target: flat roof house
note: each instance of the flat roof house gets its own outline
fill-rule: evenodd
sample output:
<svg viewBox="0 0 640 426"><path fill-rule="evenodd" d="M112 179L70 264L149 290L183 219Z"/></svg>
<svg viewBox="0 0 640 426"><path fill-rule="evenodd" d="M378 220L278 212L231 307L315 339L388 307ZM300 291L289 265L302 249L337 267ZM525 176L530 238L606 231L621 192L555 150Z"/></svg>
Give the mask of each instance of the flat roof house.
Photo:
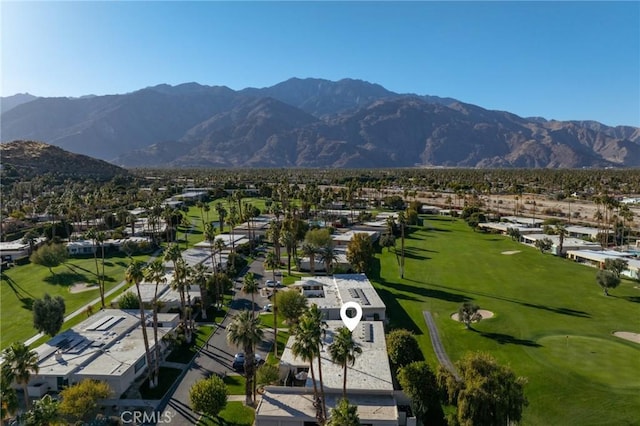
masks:
<svg viewBox="0 0 640 426"><path fill-rule="evenodd" d="M381 426L399 425L399 415L388 358L383 323L379 321L362 321L353 332L353 337L362 350L352 366L347 366L347 396L350 403L358 406L358 415L362 424ZM316 411L313 399L313 384L309 370L309 363L294 356L291 350L295 337L290 337L282 355L280 365L281 375L288 382L296 381L296 386L268 386L256 410L256 426L269 426L273 425L302 426L314 424ZM335 406L342 396L343 376L343 367L331 361L328 348L333 341L336 330L344 325L342 321L328 320L321 357L325 395L328 411ZM316 381L319 376L316 361L313 365Z"/></svg>
<svg viewBox="0 0 640 426"><path fill-rule="evenodd" d="M49 390L56 391L87 378L106 381L114 392L116 397L123 393L147 368L139 310L105 309L97 313L71 329L57 335L44 344L35 349L39 358L39 373L31 378L28 389L29 395L39 397ZM175 329L179 321L179 314L158 314L159 327L158 331L160 339ZM149 311L147 320L150 348L153 354L154 346L152 335L151 314ZM164 342L160 342L162 352L166 349Z"/></svg>
<svg viewBox="0 0 640 426"><path fill-rule="evenodd" d="M309 299L309 304L316 304L325 314L327 320L340 320L340 309L343 304L350 301L358 302L362 306L363 320L384 320L386 308L384 303L365 274L336 274L332 276L321 276L307 277L289 287L298 290Z"/></svg>

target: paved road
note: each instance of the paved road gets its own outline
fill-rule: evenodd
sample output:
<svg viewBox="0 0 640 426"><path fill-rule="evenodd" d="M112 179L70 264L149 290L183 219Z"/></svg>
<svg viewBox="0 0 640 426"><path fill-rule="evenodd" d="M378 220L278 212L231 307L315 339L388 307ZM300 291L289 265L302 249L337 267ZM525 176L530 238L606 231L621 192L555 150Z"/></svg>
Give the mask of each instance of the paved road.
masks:
<svg viewBox="0 0 640 426"><path fill-rule="evenodd" d="M430 312L428 311L423 311L424 318L429 330L429 332L432 343L436 356L441 364L451 372L457 380L461 380L453 364L447 354L444 348L440 339L437 327Z"/></svg>
<svg viewBox="0 0 640 426"><path fill-rule="evenodd" d="M208 341L207 345L197 354L185 373L180 382L170 394L166 396L158 407L158 411L163 411L162 419L166 414L172 418L171 425L194 425L200 416L191 409L189 401L189 390L196 381L209 376L213 373L220 374L234 374L231 366L234 354L240 350L229 346L226 340L226 328L239 310L250 308L251 304L251 296L240 291L242 276L235 283L234 297L227 315L219 325ZM264 277L263 264L262 258L254 262L250 266L245 272L252 272L262 283L269 277ZM266 354L272 345L273 337L273 332L265 332L265 338L262 344L258 345L257 351L266 359ZM260 310L269 300L257 294L255 298L256 311ZM244 402L244 396L240 399Z"/></svg>

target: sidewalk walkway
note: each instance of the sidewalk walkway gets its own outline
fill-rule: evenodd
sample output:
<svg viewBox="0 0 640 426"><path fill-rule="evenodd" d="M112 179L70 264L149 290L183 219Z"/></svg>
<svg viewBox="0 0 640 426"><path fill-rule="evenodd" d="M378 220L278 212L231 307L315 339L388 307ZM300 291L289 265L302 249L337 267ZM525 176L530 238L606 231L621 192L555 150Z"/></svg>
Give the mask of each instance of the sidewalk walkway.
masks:
<svg viewBox="0 0 640 426"><path fill-rule="evenodd" d="M460 381L460 378L453 364L447 354L444 348L440 339L437 327L430 312L428 311L423 311L424 318L429 330L429 333L436 356L441 365L442 365L448 370L452 373L456 380Z"/></svg>

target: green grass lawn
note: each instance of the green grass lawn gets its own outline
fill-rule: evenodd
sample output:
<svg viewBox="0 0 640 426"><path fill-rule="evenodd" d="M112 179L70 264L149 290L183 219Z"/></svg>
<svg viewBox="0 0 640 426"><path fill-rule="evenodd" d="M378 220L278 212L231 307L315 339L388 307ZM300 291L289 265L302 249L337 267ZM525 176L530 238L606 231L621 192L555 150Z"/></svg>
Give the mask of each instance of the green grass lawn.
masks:
<svg viewBox="0 0 640 426"><path fill-rule="evenodd" d="M226 407L219 414L218 418L214 419L203 417L199 420L198 425L201 426L250 426L254 423L255 414L253 409L245 406L242 402L232 401L234 402L228 402Z"/></svg>
<svg viewBox="0 0 640 426"><path fill-rule="evenodd" d="M195 337L194 343L190 345L183 345L176 348L168 355L166 360L169 362L176 362L185 364L190 362L193 357L206 342L215 329L215 326L205 325L199 325Z"/></svg>
<svg viewBox="0 0 640 426"><path fill-rule="evenodd" d="M407 236L405 278L401 280L395 255L386 251L378 255L370 277L386 304L391 326L414 330L430 363L435 366L436 362L422 312L428 310L432 312L447 352L454 362L468 351L486 351L530 381L525 390L531 404L524 412L524 424L632 424L637 421L640 402L640 345L612 336L613 331L640 332L638 296L640 292L635 283L626 280L606 298L595 281L595 269L537 251L503 236L473 232L463 221L428 217L424 228L415 230ZM474 325L474 331L449 318L464 301L472 301L484 309L494 312L495 316ZM515 250L520 252L509 255L501 253Z"/></svg>
<svg viewBox="0 0 640 426"><path fill-rule="evenodd" d="M24 341L38 333L33 327L31 306L34 300L42 298L46 292L52 296L63 296L66 306L66 316L99 296L98 288L78 293L71 293L69 289L76 283L96 283L96 273L95 262L93 258L70 258L67 262L53 269L54 275L49 272L48 268L33 264L19 265L8 270L2 271L0 302L1 311L0 318L1 329L0 336L0 348L3 349L16 341ZM124 279L124 272L129 263L129 259L124 255L115 255L105 259L106 291L118 284ZM148 255L133 257L138 260L146 260ZM99 262L101 269L101 258Z"/></svg>
<svg viewBox="0 0 640 426"><path fill-rule="evenodd" d="M165 394L173 384L180 374L181 374L182 370L174 368L160 367L159 372L158 385L156 388L150 389L148 385L148 380L144 381L140 388L140 392L143 399L159 400L163 398Z"/></svg>
<svg viewBox="0 0 640 426"><path fill-rule="evenodd" d="M245 393L246 380L244 376L238 375L228 375L224 377L224 382L227 386L228 391L229 395L244 395Z"/></svg>

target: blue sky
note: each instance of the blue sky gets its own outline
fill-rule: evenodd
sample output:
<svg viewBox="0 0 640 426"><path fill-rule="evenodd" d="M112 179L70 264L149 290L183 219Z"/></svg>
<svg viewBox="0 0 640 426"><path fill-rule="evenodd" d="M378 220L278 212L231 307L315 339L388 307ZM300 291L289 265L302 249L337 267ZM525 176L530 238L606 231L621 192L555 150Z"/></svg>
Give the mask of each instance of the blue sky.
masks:
<svg viewBox="0 0 640 426"><path fill-rule="evenodd" d="M329 79L354 78L377 83L392 91L451 97L490 109L506 110L522 116L540 116L550 119L598 120L606 124L640 126L640 2L205 2L11 2L1 1L2 96L25 92L40 96L74 96L124 93L160 83L178 84L193 81L208 85L224 85L234 89L269 86L293 77L312 77Z"/></svg>

